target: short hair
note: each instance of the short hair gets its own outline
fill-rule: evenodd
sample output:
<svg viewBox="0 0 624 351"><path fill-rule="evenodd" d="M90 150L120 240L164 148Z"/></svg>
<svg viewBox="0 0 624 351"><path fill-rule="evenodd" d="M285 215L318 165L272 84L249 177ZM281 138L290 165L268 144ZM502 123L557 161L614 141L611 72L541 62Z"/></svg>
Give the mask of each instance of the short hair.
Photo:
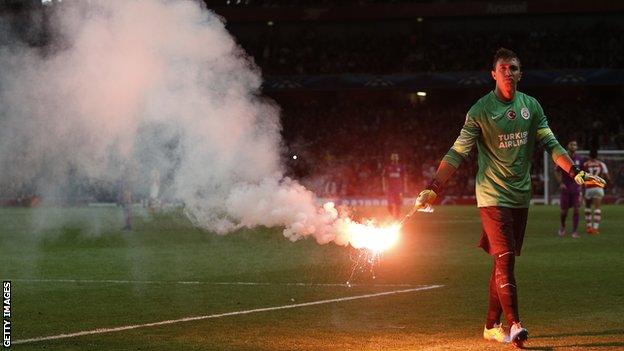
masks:
<svg viewBox="0 0 624 351"><path fill-rule="evenodd" d="M589 153L589 157L593 159L596 159L598 154L598 150L596 148L592 148Z"/></svg>
<svg viewBox="0 0 624 351"><path fill-rule="evenodd" d="M502 47L498 49L494 55L492 69L495 70L497 61L501 59L507 60L510 60L515 58L518 62L520 65L520 60L516 53L511 50Z"/></svg>

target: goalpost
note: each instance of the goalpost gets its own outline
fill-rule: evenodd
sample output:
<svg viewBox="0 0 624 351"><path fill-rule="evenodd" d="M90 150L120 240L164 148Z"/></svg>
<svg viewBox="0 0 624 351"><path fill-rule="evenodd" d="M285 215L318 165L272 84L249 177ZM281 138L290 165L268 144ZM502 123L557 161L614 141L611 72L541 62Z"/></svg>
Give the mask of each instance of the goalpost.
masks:
<svg viewBox="0 0 624 351"><path fill-rule="evenodd" d="M624 186L624 150L598 150L598 159L606 164L608 169L611 180L605 189L605 202L614 203L624 203L624 198L622 198L622 189ZM556 167L550 155L545 150L543 156L542 173L541 171L542 178L538 183L543 185L543 189L536 191L533 199L533 203L550 204L554 204L558 203L560 191L559 186L554 175ZM578 150L577 153L584 158L588 158L589 150Z"/></svg>

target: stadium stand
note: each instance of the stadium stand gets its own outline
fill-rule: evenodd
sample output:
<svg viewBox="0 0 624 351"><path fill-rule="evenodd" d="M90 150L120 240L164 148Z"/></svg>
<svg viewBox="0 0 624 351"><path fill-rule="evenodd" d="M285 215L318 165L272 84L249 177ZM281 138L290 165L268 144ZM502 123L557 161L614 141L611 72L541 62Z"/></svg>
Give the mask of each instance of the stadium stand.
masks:
<svg viewBox="0 0 624 351"><path fill-rule="evenodd" d="M466 1L336 1L206 0L207 5L226 18L228 27L245 51L251 55L268 82L276 82L264 89L282 108L283 135L290 155L299 155L297 159L288 158L288 174L305 182L318 193L337 196L377 196L381 194L380 171L390 152L397 151L411 174L424 174L423 181L457 135L467 110L476 99L493 87L488 75L492 51L503 45L519 53L527 78L520 89L539 98L560 141L577 140L582 148L624 149L623 95L624 73L624 23L620 4L599 3L593 8L582 2L572 1L570 8L581 13L570 17L564 8L553 9L550 2L526 2L526 8L499 8L489 3L474 4ZM28 45L48 46L45 23L30 27L34 11L49 11L33 2L28 6L6 5L1 15L12 17L11 30L21 33ZM470 162L447 187L446 193L458 196L473 194L475 163ZM608 191L617 192L624 186L624 168L616 164L612 170L616 184ZM535 193L541 190L541 154L536 152L534 163ZM115 195L108 185L97 185L96 199L112 199ZM429 93L426 98L416 96L415 90L396 83L407 79ZM455 84L464 72L478 72L476 83ZM360 15L373 18L366 20L349 17L346 9L363 6ZM305 77L309 83L324 80L322 85L306 85L293 77ZM438 15L421 17L411 15L415 10ZM413 193L424 184L411 181L409 188ZM343 82L359 82L355 89L336 83ZM308 13L311 8L325 8L322 13ZM454 83L438 87L432 86L446 80ZM248 11L249 7L268 11ZM378 14L370 9L382 9Z"/></svg>
<svg viewBox="0 0 624 351"><path fill-rule="evenodd" d="M452 143L462 125L466 111L471 105L470 99L465 97L453 101L452 92L439 92L440 96L430 102L411 102L408 94L383 94L349 97L333 93L317 94L314 99L306 95L296 98L277 98L283 108L284 136L292 154L300 155L296 160L290 160L291 172L295 177L304 179L314 176L311 182L316 191L330 195L352 196L356 195L377 196L381 194L381 169L391 152L398 151L412 176L409 190L416 191L424 185L412 182L415 174L427 174ZM532 93L540 97L553 129L563 144L572 139L577 140L581 148L587 149L598 143L602 149L624 149L624 125L617 106L606 103L610 98L608 94L588 96L581 91L571 90L566 98L557 98L555 94ZM459 173L446 188L446 193L458 196L469 195L474 192L473 177L476 171L476 163L472 159L466 167L459 168ZM542 170L541 151L534 154L535 193L543 192L540 180ZM418 178L426 183L427 175ZM584 122L591 116L589 126ZM584 125L588 128L578 128Z"/></svg>

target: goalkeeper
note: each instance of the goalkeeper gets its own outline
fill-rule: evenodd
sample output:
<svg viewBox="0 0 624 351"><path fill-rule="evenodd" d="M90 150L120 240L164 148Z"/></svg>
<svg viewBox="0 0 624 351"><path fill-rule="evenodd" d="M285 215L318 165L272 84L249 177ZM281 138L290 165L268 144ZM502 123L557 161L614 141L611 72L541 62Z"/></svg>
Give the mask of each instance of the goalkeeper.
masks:
<svg viewBox="0 0 624 351"><path fill-rule="evenodd" d="M511 343L521 348L528 337L528 331L522 326L518 311L517 286L514 274L515 256L520 255L524 236L531 193L531 160L537 142L541 143L550 154L557 165L568 172L578 184L589 183L604 187L604 180L586 173L573 163L565 149L559 144L549 126L542 108L536 99L516 90L517 84L521 78L520 61L516 54L508 49L501 48L495 53L491 74L496 83L495 89L478 100L468 111L464 125L456 141L442 160L433 180L427 188L420 193L416 201L416 208L427 208L432 205L444 184L476 145L478 152L478 172L476 176L476 196L482 222L483 230L479 246L493 257L493 269L489 285L489 307L483 335L485 339ZM508 334L502 327L500 320L501 314L505 315L510 327Z"/></svg>

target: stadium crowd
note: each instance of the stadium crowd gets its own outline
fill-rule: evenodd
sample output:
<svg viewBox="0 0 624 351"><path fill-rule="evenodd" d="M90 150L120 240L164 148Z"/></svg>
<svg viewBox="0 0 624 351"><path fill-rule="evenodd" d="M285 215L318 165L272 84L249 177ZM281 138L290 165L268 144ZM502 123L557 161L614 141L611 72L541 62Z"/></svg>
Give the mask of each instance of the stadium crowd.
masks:
<svg viewBox="0 0 624 351"><path fill-rule="evenodd" d="M500 46L518 48L525 67L532 69L611 68L624 68L624 30L603 24L597 24L589 28L570 28L566 30L550 31L543 29L496 32L489 30L467 33L459 31L432 34L415 30L410 33L379 33L372 35L368 31L354 32L332 35L318 31L313 27L304 27L287 34L279 34L268 29L261 38L239 36L241 44L253 57L266 75L288 75L358 73L371 73L375 74L480 70L490 61L491 51Z"/></svg>
<svg viewBox="0 0 624 351"><path fill-rule="evenodd" d="M431 3L436 1L434 0L204 0L210 6L220 6L243 7L249 6L258 7L290 7L305 6L314 7L335 6L354 5L377 4L381 3L385 4L404 3ZM453 0L456 2L469 0Z"/></svg>
<svg viewBox="0 0 624 351"><path fill-rule="evenodd" d="M435 97L436 94L444 95L449 92L434 92L426 100L412 99L406 93L348 94L322 93L311 96L305 93L299 96L274 96L282 108L282 132L287 149L287 174L299 180L320 196L333 197L379 197L383 195L381 177L383 168L389 161L390 153L397 152L408 173L407 196L413 196L430 181L440 160L458 135L467 110L482 92L472 92L456 99ZM603 102L600 92L592 95L576 93L576 102L571 105L569 96L557 98L555 94L533 94L541 101L552 128L561 144L565 146L569 140L578 140L579 148L587 150L596 145L601 149L624 150L624 120L621 107ZM62 192L68 204L82 202L81 194L89 193L92 200L118 202L120 184L104 184L85 181ZM456 197L470 197L474 195L474 176L477 170L476 157L474 152L445 186L444 194ZM32 187L26 184L22 187L10 187L18 192L7 193L3 190L4 205L30 206L37 196ZM607 160L612 182L607 189L607 194L619 194L624 188L624 159L614 163ZM542 149L538 148L534 155L532 171L534 194L544 194Z"/></svg>
<svg viewBox="0 0 624 351"><path fill-rule="evenodd" d="M446 19L415 19L411 21L384 22L377 29L374 23L261 23L228 24L228 28L246 52L250 54L265 75L307 75L357 73L372 74L488 70L492 52L501 45L513 48L521 57L523 69L608 68L624 68L624 27L612 19L603 21L600 16L568 22L564 14L551 19L559 23L551 27L531 25L533 20L545 22L544 18L527 16L469 19L471 32L464 31L461 25L445 27L453 21ZM398 152L409 173L408 194L413 194L432 178L440 157L446 152L461 128L466 111L479 98L478 94L458 100L443 99L422 101L405 97L388 99L384 96L351 98L337 91L322 96L308 90L295 99L285 96L275 98L282 109L283 136L291 154L299 157L289 160L289 173L298 179L302 179L320 195L381 196L381 171L391 152ZM548 116L551 125L562 145L575 138L582 150L597 145L602 149L624 149L624 124L621 91L615 97L601 98L599 94L562 94L551 87L544 89L549 95L536 94ZM446 193L458 196L474 194L474 177L476 166L473 157L446 186ZM535 193L539 193L543 185L541 154L538 150L534 160ZM618 165L610 170L615 181L611 192L624 187L624 167ZM110 184L92 185L97 191L96 198L110 200L116 196ZM254 5L269 6L277 1L253 1ZM34 195L20 196L25 190L11 196L25 201ZM465 95L460 90L439 95ZM313 1L293 0L296 4L305 5ZM35 41L39 46L46 43Z"/></svg>
<svg viewBox="0 0 624 351"><path fill-rule="evenodd" d="M381 181L381 172L392 152L398 152L408 171L408 194L412 195L428 183L434 173L434 168L456 138L464 120L465 113L471 104L466 102L444 104L434 103L415 103L409 100L374 98L354 99L334 97L325 97L293 102L281 101L283 109L284 136L292 155L298 155L297 160L289 160L291 174L302 179L318 193L328 196L382 196ZM624 125L622 117L615 106L603 104L597 98L585 97L580 94L577 103L571 104L564 99L540 98L551 126L564 146L571 140L577 140L582 150L597 145L602 149L624 149ZM474 154L445 187L446 195L469 196L474 194L474 176L477 167ZM533 166L534 190L536 194L543 193L543 175L542 148L535 152ZM614 182L611 192L619 191L624 185L624 163L613 164L612 174Z"/></svg>

